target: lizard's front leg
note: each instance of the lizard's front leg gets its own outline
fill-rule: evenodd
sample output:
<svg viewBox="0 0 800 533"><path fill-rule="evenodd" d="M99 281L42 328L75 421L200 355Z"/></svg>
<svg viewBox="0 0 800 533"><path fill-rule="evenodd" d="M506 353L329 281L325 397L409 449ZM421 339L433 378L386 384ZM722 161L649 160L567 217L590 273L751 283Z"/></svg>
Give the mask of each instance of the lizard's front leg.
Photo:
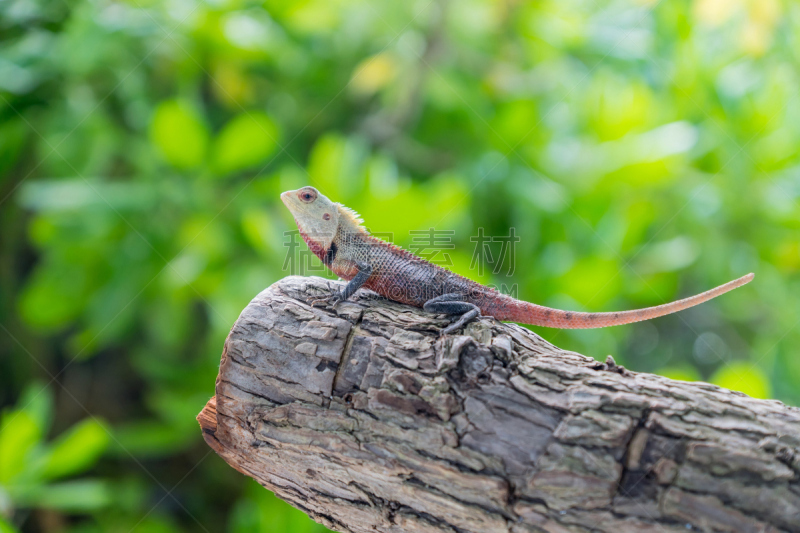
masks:
<svg viewBox="0 0 800 533"><path fill-rule="evenodd" d="M442 330L441 334L446 335L456 331L470 321L480 316L480 309L474 304L463 301L463 296L458 293L449 293L431 299L424 303L423 309L428 312L435 313L443 313L453 315L461 315L457 320Z"/></svg>
<svg viewBox="0 0 800 533"><path fill-rule="evenodd" d="M334 306L339 302L349 299L368 279L372 273L373 267L367 263L361 262L356 262L357 273L348 283L342 291L336 291L329 296L312 300L309 305L315 306L318 304L329 304Z"/></svg>

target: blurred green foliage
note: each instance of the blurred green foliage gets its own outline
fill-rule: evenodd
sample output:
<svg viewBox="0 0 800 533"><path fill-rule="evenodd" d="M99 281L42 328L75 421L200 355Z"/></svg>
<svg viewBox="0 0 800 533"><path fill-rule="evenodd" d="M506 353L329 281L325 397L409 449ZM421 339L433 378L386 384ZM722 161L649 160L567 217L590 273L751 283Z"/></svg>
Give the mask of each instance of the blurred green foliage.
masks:
<svg viewBox="0 0 800 533"><path fill-rule="evenodd" d="M44 443L44 438L52 424L53 402L47 386L42 383L32 383L20 397L21 408L4 411L0 423L0 501L7 507L13 506L19 509L35 508L68 512L91 511L108 505L111 500L111 491L106 481L88 478L61 482L56 480L81 473L93 466L108 446L110 432L102 423L93 418L86 419L64 432L52 443ZM0 507L7 515L11 509Z"/></svg>
<svg viewBox="0 0 800 533"><path fill-rule="evenodd" d="M603 359L609 352L628 367L684 379L704 379L757 396L800 403L800 233L800 82L798 70L800 6L787 0L649 0L504 2L426 0L388 3L365 0L163 0L5 0L0 6L0 406L0 532L324 531L208 453L193 418L212 394L222 343L238 313L257 292L288 273L322 274L318 264L286 262L292 219L279 202L278 193L310 183L361 213L372 230L408 247L413 230L453 231L450 268L484 282L517 288L519 298L566 309L600 311L647 306L693 294L752 271L756 282L706 305L656 321L606 330L538 332L561 346ZM470 269L478 227L493 236L506 236L512 226L521 240L500 271ZM501 243L489 247L499 257Z"/></svg>

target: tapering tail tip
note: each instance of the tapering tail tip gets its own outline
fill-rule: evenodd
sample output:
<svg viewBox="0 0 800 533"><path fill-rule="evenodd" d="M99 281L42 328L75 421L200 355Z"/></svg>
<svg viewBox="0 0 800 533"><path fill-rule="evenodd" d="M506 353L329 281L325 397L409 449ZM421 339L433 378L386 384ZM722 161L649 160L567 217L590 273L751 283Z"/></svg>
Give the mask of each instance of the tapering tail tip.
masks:
<svg viewBox="0 0 800 533"><path fill-rule="evenodd" d="M692 307L747 284L754 279L754 274L750 273L746 275L699 294L658 306L635 310L614 312L586 313L566 311L549 308L526 302L517 302L511 313L501 314L497 313L493 316L502 320L509 320L534 325L564 329L572 329L595 328L613 326L646 320L670 314Z"/></svg>

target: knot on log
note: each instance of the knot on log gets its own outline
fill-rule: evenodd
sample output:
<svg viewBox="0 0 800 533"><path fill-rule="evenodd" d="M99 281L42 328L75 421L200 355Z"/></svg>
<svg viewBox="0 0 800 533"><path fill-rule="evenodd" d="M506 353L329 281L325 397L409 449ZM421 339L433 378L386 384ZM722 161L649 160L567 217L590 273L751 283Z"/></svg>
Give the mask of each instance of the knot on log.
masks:
<svg viewBox="0 0 800 533"><path fill-rule="evenodd" d="M800 410L775 401L757 400L704 383L688 383L626 370L609 358L606 363L555 347L525 328L482 317L459 334L440 338L438 333L450 320L359 291L355 299L320 309L306 303L344 285L319 278L287 277L260 293L241 314L225 343L214 397L198 417L206 442L232 466L333 530L348 532L466 532L497 533L601 531L658 533L696 531L755 532L800 531Z"/></svg>

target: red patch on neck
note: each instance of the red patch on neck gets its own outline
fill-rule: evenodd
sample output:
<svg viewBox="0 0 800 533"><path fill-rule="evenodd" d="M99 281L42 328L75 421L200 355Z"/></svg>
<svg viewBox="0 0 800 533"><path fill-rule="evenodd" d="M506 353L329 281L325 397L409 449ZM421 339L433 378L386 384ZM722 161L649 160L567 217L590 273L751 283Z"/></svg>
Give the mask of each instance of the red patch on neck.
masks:
<svg viewBox="0 0 800 533"><path fill-rule="evenodd" d="M318 242L313 240L307 233L302 230L298 223L298 228L301 236L309 248L318 258L323 259L326 253L326 249Z"/></svg>

